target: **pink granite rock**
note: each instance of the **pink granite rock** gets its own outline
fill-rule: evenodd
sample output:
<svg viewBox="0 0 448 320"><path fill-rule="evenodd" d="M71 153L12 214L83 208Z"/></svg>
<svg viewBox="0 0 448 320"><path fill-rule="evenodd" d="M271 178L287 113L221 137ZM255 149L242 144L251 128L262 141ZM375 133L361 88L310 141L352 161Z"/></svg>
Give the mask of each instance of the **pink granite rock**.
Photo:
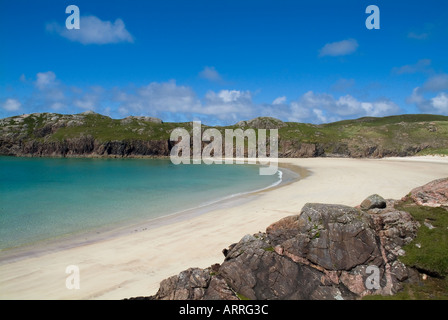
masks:
<svg viewBox="0 0 448 320"><path fill-rule="evenodd" d="M435 207L448 207L448 178L443 178L441 179L435 180L425 185L416 188L411 191L409 196L416 204L424 206Z"/></svg>

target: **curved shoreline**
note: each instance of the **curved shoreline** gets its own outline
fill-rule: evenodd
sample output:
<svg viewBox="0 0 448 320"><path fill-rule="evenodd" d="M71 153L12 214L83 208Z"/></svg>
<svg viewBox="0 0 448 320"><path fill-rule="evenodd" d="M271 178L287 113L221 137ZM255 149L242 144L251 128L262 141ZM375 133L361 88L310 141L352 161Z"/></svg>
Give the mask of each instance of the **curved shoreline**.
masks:
<svg viewBox="0 0 448 320"><path fill-rule="evenodd" d="M201 215L155 228L74 248L0 265L0 299L105 299L112 300L138 296L149 296L156 293L162 280L167 278L191 267L205 268L215 263L221 263L224 258L221 251L232 243L238 242L245 234L252 234L262 231L272 223L286 216L298 214L305 203L310 202L333 203L355 206L368 196L377 193L386 198L398 199L405 195L412 189L436 179L448 176L448 161L437 162L421 159L417 161L376 159L309 158L311 159L280 159L279 163L308 169L309 174L306 178L280 187L259 192L253 199L233 206L216 209ZM65 286L66 277L65 268L70 265L79 266L81 290L68 290Z"/></svg>
<svg viewBox="0 0 448 320"><path fill-rule="evenodd" d="M171 213L158 217L148 219L130 224L99 227L85 232L79 232L72 234L63 235L52 238L41 240L34 243L6 249L0 251L0 265L18 261L29 258L38 257L46 254L74 248L128 235L143 231L154 229L170 224L190 219L215 210L237 206L255 199L259 193L281 187L304 178L307 174L306 169L285 165L279 165L283 171L282 177L278 182L263 188L245 192L234 194L213 200L188 209Z"/></svg>

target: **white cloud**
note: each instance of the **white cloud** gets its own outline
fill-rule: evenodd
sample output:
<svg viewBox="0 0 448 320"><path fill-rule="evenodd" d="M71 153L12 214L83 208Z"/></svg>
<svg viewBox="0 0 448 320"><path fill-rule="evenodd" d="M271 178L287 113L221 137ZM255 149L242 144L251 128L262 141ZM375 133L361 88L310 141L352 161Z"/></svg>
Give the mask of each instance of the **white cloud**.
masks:
<svg viewBox="0 0 448 320"><path fill-rule="evenodd" d="M294 121L312 123L323 123L366 116L382 116L396 114L402 110L390 100L384 99L373 101L363 101L350 94L335 97L331 94L308 91L295 100L288 102L286 96L279 96L270 103L257 103L253 101L254 93L248 90L233 90L227 89L216 91L208 91L203 97L198 97L191 87L177 84L174 80L166 82L153 82L143 86L116 87L112 89L106 89L99 86L86 88L68 87L57 78L53 71L37 73L34 84L35 90L27 101L27 106L45 110L51 109L60 112L76 113L80 111L95 110L113 116L125 117L131 115L142 115L159 117L167 121L192 121L192 119L199 119L208 124L233 124L241 120L246 120L261 116L269 116L278 118L285 121ZM432 104L434 108L444 110L446 101L446 95L435 96L433 100L424 99L421 95L420 89L416 88L413 96L409 98L414 103L421 103ZM3 105L3 109L18 109L20 105L12 101Z"/></svg>
<svg viewBox="0 0 448 320"><path fill-rule="evenodd" d="M125 116L129 115L130 111L127 109L123 107L119 107L121 108L118 108L118 111L120 115L124 117Z"/></svg>
<svg viewBox="0 0 448 320"><path fill-rule="evenodd" d="M333 91L342 92L344 92L351 89L355 86L355 80L353 79L348 79L342 78L338 80L329 88Z"/></svg>
<svg viewBox="0 0 448 320"><path fill-rule="evenodd" d="M150 107L160 111L170 111L174 112L179 111L183 112L196 109L198 107L199 103L194 92L191 88L184 86L178 86L175 81L169 81L171 82L159 83L154 82L146 86L139 89L138 95L142 98L147 100Z"/></svg>
<svg viewBox="0 0 448 320"><path fill-rule="evenodd" d="M274 105L280 105L285 103L287 99L286 96L282 96L277 98L271 103Z"/></svg>
<svg viewBox="0 0 448 320"><path fill-rule="evenodd" d="M425 23L425 24L418 27L415 27L410 30L407 35L408 38L418 40L425 40L431 37L432 33L441 26L436 24L438 23Z"/></svg>
<svg viewBox="0 0 448 320"><path fill-rule="evenodd" d="M418 33L416 32L409 32L408 34L408 38L420 40L424 40L428 38L429 37L429 33L425 32Z"/></svg>
<svg viewBox="0 0 448 320"><path fill-rule="evenodd" d="M92 112L95 108L95 102L91 100L85 99L79 100L79 99L74 101L74 105L79 108L87 110L92 110Z"/></svg>
<svg viewBox="0 0 448 320"><path fill-rule="evenodd" d="M185 86L178 86L175 81L161 83L153 82L148 85L140 87L134 92L128 90L118 89L114 92L114 96L113 100L119 104L119 109L121 114L128 113L125 111L131 112L135 115L142 115L147 114L153 116L157 116L157 114L165 112L194 112L200 108L200 103L192 89Z"/></svg>
<svg viewBox="0 0 448 320"><path fill-rule="evenodd" d="M346 39L348 40L344 40L336 42L326 44L322 49L320 49L319 55L320 57L327 56L339 56L348 55L353 53L357 50L358 46L357 40L353 39Z"/></svg>
<svg viewBox="0 0 448 320"><path fill-rule="evenodd" d="M431 64L431 60L429 59L422 59L417 62L417 63L410 65L405 65L401 67L395 68L393 70L394 73L399 74L412 74L420 72L422 73L426 73L431 71L431 69L429 68Z"/></svg>
<svg viewBox="0 0 448 320"><path fill-rule="evenodd" d="M36 80L34 81L34 85L38 90L33 93L30 103L43 106L46 108L50 108L56 111L61 111L67 104L66 89L57 78L55 73L52 71L48 71L46 72L40 72L36 74Z"/></svg>
<svg viewBox="0 0 448 320"><path fill-rule="evenodd" d="M436 97L432 98L431 99L431 103L435 110L436 110L440 113L444 114L448 114L448 94L444 92L440 92Z"/></svg>
<svg viewBox="0 0 448 320"><path fill-rule="evenodd" d="M81 109L86 110L93 110L91 111L97 110L101 102L104 98L103 94L105 90L99 86L91 86L88 91L82 90L78 88L71 88L74 94L73 99L73 105ZM106 108L106 110L110 110Z"/></svg>
<svg viewBox="0 0 448 320"><path fill-rule="evenodd" d="M3 108L4 110L12 112L12 111L16 111L20 110L21 106L21 104L18 100L10 98L8 98L3 104Z"/></svg>
<svg viewBox="0 0 448 320"><path fill-rule="evenodd" d="M400 113L400 108L394 103L385 99L371 102L367 101L361 101L350 95L342 96L336 99L332 95L325 93L315 93L309 90L297 100L291 103L291 113L289 117L289 121L296 121L318 123L336 121L348 118L355 118L367 116L385 116Z"/></svg>
<svg viewBox="0 0 448 320"><path fill-rule="evenodd" d="M248 91L230 90L222 90L217 93L213 92L214 91L209 91L206 96L207 100L219 101L219 103L244 103L251 102L252 97L250 92Z"/></svg>
<svg viewBox="0 0 448 320"><path fill-rule="evenodd" d="M415 89L414 87L412 94L406 100L407 103L412 104L412 103L418 105L422 104L424 101L425 100L423 96L420 92L421 91L420 87L416 87Z"/></svg>
<svg viewBox="0 0 448 320"><path fill-rule="evenodd" d="M421 112L433 113L438 114L448 115L448 94L445 92L440 92L434 97L430 98L424 97L425 90L419 87L413 89L412 94L407 98L406 102L411 104L415 104Z"/></svg>
<svg viewBox="0 0 448 320"><path fill-rule="evenodd" d="M423 84L422 89L422 90L427 91L437 92L438 91L448 90L448 74L439 74L431 77Z"/></svg>
<svg viewBox="0 0 448 320"><path fill-rule="evenodd" d="M95 16L80 16L80 29L68 29L64 26L60 25L57 23L48 23L46 26L47 31L57 33L63 37L75 42L79 42L85 45L90 44L107 44L125 42L133 42L134 39L127 29L124 23L121 19L117 19L113 22L101 20Z"/></svg>
<svg viewBox="0 0 448 320"><path fill-rule="evenodd" d="M220 74L216 71L215 67L210 67L206 66L199 74L200 77L208 80L211 81L217 82L222 81L222 78Z"/></svg>
<svg viewBox="0 0 448 320"><path fill-rule="evenodd" d="M229 120L238 121L242 118L251 117L254 113L254 105L252 99L252 95L250 91L228 90L222 90L217 93L212 91L207 92L203 106L198 110L203 114L215 116L222 120Z"/></svg>
<svg viewBox="0 0 448 320"><path fill-rule="evenodd" d="M46 72L43 72L37 73L36 78L35 84L38 89L40 90L44 90L48 88L52 87L57 84L56 81L56 76L54 72L50 71Z"/></svg>
<svg viewBox="0 0 448 320"><path fill-rule="evenodd" d="M324 123L328 122L328 120L326 116L324 114L323 110L317 109L313 109L313 112L316 118L320 123Z"/></svg>
<svg viewBox="0 0 448 320"><path fill-rule="evenodd" d="M198 99L194 91L189 87L177 85L175 81L160 83L155 82L139 88L133 92L118 90L116 91L114 101L119 103L118 111L122 116L131 114L136 115L141 115L160 116L167 113L175 117L181 114L190 118L199 117L216 120L231 121L241 120L240 117L251 117L254 113L254 105L252 101L252 95L249 91L229 90L222 90L217 92L211 91L207 92L202 101Z"/></svg>
<svg viewBox="0 0 448 320"><path fill-rule="evenodd" d="M55 111L59 111L66 107L66 105L64 103L57 101L50 103L49 107Z"/></svg>

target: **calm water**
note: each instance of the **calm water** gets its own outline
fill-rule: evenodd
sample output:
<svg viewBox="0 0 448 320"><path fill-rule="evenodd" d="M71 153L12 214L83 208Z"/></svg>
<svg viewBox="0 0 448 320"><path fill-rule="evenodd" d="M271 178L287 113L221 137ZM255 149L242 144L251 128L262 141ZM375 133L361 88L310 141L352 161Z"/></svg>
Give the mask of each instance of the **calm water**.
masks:
<svg viewBox="0 0 448 320"><path fill-rule="evenodd" d="M129 225L153 218L192 208L236 194L264 188L279 182L279 175L265 176L259 175L258 167L249 165L174 165L168 160L138 159L65 159L0 157L0 250L70 234L93 230L100 227Z"/></svg>

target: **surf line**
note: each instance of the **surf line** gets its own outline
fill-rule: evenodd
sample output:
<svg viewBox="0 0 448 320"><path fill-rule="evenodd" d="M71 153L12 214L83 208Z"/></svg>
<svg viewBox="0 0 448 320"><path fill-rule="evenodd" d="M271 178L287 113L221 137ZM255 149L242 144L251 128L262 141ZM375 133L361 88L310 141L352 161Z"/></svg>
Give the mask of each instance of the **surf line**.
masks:
<svg viewBox="0 0 448 320"><path fill-rule="evenodd" d="M259 169L259 175L272 175L277 173L278 165L278 129L269 129L269 156L267 152L266 129L257 129L257 133L254 129L246 129L244 132L241 128L235 129L225 129L224 134L225 141L224 146L225 157L223 162L223 153L222 134L217 128L209 128L203 131L202 126L200 121L193 121L193 138L185 128L177 128L172 131L169 139L176 144L171 148L170 156L171 162L176 165L181 164L200 164L203 162L206 164L244 164L246 159L245 156L245 140L247 137L247 164L257 164L257 162L262 165ZM202 149L202 142L208 143ZM237 142L234 149L234 140ZM191 143L194 147L191 151Z"/></svg>

